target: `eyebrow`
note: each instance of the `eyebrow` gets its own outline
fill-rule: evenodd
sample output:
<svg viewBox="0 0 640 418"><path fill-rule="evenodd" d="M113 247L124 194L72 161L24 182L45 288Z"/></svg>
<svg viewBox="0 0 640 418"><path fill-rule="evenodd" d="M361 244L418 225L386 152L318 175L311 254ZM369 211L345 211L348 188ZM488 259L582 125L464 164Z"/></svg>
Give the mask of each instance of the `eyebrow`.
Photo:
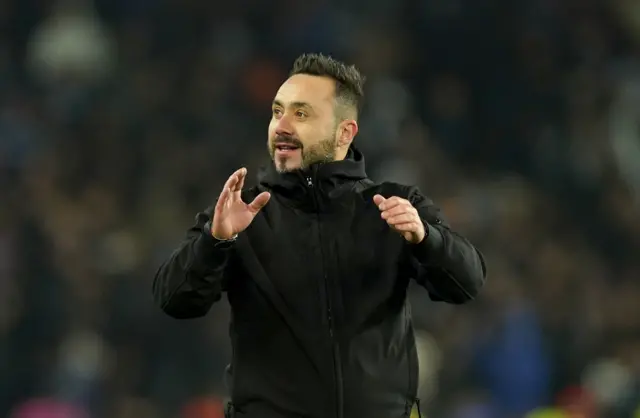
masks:
<svg viewBox="0 0 640 418"><path fill-rule="evenodd" d="M312 107L309 103L301 101L296 101L289 103L289 107L304 108L312 109ZM278 106L282 107L285 107L283 103L279 100L274 100L272 104Z"/></svg>

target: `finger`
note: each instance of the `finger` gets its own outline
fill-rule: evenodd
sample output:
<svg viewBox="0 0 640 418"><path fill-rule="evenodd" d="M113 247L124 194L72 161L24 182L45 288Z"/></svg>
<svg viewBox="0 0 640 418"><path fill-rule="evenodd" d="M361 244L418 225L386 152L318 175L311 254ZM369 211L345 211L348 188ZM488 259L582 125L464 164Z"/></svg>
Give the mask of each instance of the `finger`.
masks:
<svg viewBox="0 0 640 418"><path fill-rule="evenodd" d="M407 223L403 223L397 224L392 226L394 230L401 232L418 232L420 229L420 225L416 222L405 222Z"/></svg>
<svg viewBox="0 0 640 418"><path fill-rule="evenodd" d="M379 205L379 209L382 210L388 210L392 208L401 204L410 204L407 200L399 198L399 197L394 196L388 199L387 199Z"/></svg>
<svg viewBox="0 0 640 418"><path fill-rule="evenodd" d="M225 187L221 193L216 203L214 211L218 215L223 209L230 195L229 188Z"/></svg>
<svg viewBox="0 0 640 418"><path fill-rule="evenodd" d="M381 195L380 194L376 194L375 196L374 194L373 200L376 205L377 206L379 207L386 199Z"/></svg>
<svg viewBox="0 0 640 418"><path fill-rule="evenodd" d="M232 190L237 192L241 191L244 186L246 176L247 172L246 168L241 168L237 173L238 181L236 184L235 189Z"/></svg>
<svg viewBox="0 0 640 418"><path fill-rule="evenodd" d="M240 179L240 176L244 168L242 168L236 171L229 177L224 186L224 188L228 188L232 190L234 190L237 184Z"/></svg>
<svg viewBox="0 0 640 418"><path fill-rule="evenodd" d="M271 196L269 192L261 192L248 206L249 208L254 214L261 210L268 202L270 200Z"/></svg>
<svg viewBox="0 0 640 418"><path fill-rule="evenodd" d="M402 213L402 214L394 216L388 219L387 218L387 223L390 225L394 226L406 223L416 223L416 219L414 215L409 213Z"/></svg>
<svg viewBox="0 0 640 418"><path fill-rule="evenodd" d="M396 206L382 212L380 216L384 219L388 219L393 217L399 215L406 213L413 214L417 214L416 210L412 206L408 206L403 204L400 204Z"/></svg>
<svg viewBox="0 0 640 418"><path fill-rule="evenodd" d="M224 186L224 189L227 190L227 189L230 191L234 190L239 179L236 173L234 173L227 181Z"/></svg>

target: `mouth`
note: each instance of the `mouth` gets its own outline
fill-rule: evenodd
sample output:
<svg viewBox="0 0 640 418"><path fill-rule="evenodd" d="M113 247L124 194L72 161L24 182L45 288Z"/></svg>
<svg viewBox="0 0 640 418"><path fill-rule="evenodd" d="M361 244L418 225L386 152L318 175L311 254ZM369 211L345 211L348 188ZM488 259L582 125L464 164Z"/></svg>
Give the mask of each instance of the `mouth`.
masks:
<svg viewBox="0 0 640 418"><path fill-rule="evenodd" d="M296 145L281 143L275 145L275 149L277 154L285 155L293 153L300 149Z"/></svg>

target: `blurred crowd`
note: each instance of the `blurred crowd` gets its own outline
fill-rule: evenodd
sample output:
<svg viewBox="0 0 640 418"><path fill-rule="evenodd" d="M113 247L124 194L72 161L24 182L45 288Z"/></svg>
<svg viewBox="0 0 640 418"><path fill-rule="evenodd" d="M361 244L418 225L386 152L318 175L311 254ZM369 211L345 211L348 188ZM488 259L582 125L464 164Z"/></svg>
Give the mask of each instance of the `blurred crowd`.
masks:
<svg viewBox="0 0 640 418"><path fill-rule="evenodd" d="M97 0L2 0L0 8L0 416L12 418L219 418L226 391L222 377L229 358L228 305L222 300L204 319L180 322L164 316L151 300L151 282L156 269L193 223L195 213L212 203L228 175L239 166L249 167L249 176L267 161L266 134L272 98L294 58L302 52L323 52L356 64L367 76L367 102L355 144L364 152L371 178L417 184L442 207L449 221L482 249L488 261L489 279L480 299L463 307L432 303L421 288L410 290L421 361L420 388L423 416L434 418L640 418L640 160L640 3L635 0L318 0L303 1Z"/></svg>

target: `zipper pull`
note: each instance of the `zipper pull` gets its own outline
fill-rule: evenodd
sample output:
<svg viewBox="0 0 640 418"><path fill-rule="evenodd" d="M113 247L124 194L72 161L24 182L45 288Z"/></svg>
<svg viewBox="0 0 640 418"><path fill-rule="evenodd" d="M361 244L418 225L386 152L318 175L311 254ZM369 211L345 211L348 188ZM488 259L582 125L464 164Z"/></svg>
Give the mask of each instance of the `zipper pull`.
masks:
<svg viewBox="0 0 640 418"><path fill-rule="evenodd" d="M307 184L309 187L313 187L313 182L311 177L307 177L306 180L307 180Z"/></svg>

